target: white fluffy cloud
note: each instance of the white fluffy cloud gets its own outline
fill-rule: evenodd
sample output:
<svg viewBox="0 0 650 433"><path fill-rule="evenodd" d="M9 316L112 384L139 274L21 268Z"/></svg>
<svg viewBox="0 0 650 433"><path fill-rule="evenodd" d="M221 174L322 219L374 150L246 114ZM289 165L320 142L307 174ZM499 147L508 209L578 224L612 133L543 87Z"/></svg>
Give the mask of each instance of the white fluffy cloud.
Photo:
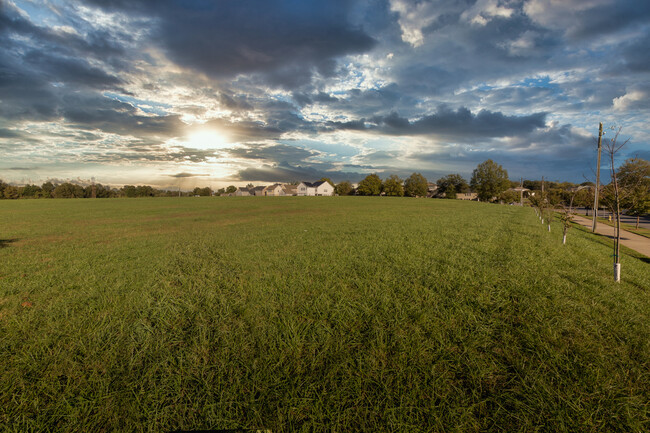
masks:
<svg viewBox="0 0 650 433"><path fill-rule="evenodd" d="M461 15L461 19L476 25L486 25L493 17L510 18L514 12L514 9L502 5L500 1L496 0L478 0L473 6L465 11Z"/></svg>
<svg viewBox="0 0 650 433"><path fill-rule="evenodd" d="M647 88L636 88L628 91L623 95L612 100L613 109L620 112L623 111L635 109L650 109L650 90Z"/></svg>

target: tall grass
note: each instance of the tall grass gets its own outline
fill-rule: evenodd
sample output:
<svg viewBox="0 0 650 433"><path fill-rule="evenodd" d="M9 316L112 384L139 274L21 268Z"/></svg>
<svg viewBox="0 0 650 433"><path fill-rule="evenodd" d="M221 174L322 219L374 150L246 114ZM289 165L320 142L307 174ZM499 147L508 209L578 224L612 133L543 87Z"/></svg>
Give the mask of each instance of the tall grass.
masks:
<svg viewBox="0 0 650 433"><path fill-rule="evenodd" d="M650 267L642 257L623 257L623 283L612 283L610 247L588 233L571 230L567 245L562 247L559 223L549 234L530 209L455 201L389 198L231 198L11 201L0 202L0 323L0 431L162 431L198 429L264 428L281 431L650 431Z"/></svg>

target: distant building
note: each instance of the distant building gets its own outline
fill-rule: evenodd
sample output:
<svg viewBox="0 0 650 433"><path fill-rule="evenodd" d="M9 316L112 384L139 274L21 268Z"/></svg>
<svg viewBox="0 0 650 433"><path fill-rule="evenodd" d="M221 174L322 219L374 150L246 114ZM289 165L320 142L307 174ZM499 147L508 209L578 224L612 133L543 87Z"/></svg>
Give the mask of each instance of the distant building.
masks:
<svg viewBox="0 0 650 433"><path fill-rule="evenodd" d="M468 192L464 193L457 193L456 195L456 199L463 200L478 200L478 194L474 192Z"/></svg>
<svg viewBox="0 0 650 433"><path fill-rule="evenodd" d="M234 196L249 196L251 195L249 189L244 187L239 187L235 192Z"/></svg>
<svg viewBox="0 0 650 433"><path fill-rule="evenodd" d="M277 183L272 185L268 186L264 189L264 195L267 196L278 196L282 195L283 188L281 184Z"/></svg>
<svg viewBox="0 0 650 433"><path fill-rule="evenodd" d="M257 186L250 189L249 190L250 195L255 196L264 196L264 192L266 188L266 186Z"/></svg>
<svg viewBox="0 0 650 433"><path fill-rule="evenodd" d="M284 184L282 187L282 193L279 195L286 196L295 196L297 195L297 191L298 185Z"/></svg>
<svg viewBox="0 0 650 433"><path fill-rule="evenodd" d="M318 181L313 183L309 182L301 182L297 187L297 196L330 196L334 195L334 186L327 181Z"/></svg>
<svg viewBox="0 0 650 433"><path fill-rule="evenodd" d="M301 183L297 185L297 195L300 196L311 196L315 195L315 190L310 182L301 182Z"/></svg>
<svg viewBox="0 0 650 433"><path fill-rule="evenodd" d="M437 191L438 187L436 183L431 183L430 181L427 185L427 197L430 198L434 197L437 193Z"/></svg>

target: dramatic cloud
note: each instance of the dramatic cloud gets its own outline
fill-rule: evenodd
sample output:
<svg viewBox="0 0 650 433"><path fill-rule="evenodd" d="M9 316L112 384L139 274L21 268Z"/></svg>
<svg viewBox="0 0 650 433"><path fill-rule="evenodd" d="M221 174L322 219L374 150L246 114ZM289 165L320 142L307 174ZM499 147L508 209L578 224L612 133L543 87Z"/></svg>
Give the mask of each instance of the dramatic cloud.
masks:
<svg viewBox="0 0 650 433"><path fill-rule="evenodd" d="M0 4L0 178L17 183L55 178L95 178L104 183L148 183L167 186L173 177L182 188L230 183L313 180L323 177L356 181L370 173L407 175L416 170L434 178L453 172L469 176L476 165L489 157L503 165L512 176L535 176L582 182L594 159L593 139L599 122L620 125L631 139L621 157L648 154L650 103L650 3L636 0L335 0L331 1L249 0L215 2L200 0L59 0L55 1L4 0Z"/></svg>
<svg viewBox="0 0 650 433"><path fill-rule="evenodd" d="M172 175L168 175L169 177L176 178L185 178L198 177L202 177L209 176L209 174L197 174L181 172L181 173L174 174Z"/></svg>
<svg viewBox="0 0 650 433"><path fill-rule="evenodd" d="M135 1L95 1L98 5L111 10L120 9L158 18L152 35L162 43L170 58L179 64L215 77L232 77L244 73L265 73L269 82L288 87L306 82L313 72L328 76L333 74L335 67L333 60L342 55L364 52L372 48L376 42L361 27L350 22L347 16L351 6L347 0L336 0L325 2L298 2L287 0L274 0L258 1L244 0L213 3L209 2Z"/></svg>
<svg viewBox="0 0 650 433"><path fill-rule="evenodd" d="M345 122L328 122L327 127L337 129L346 129L362 131L375 131L383 134L396 135L430 135L449 138L454 137L461 140L521 135L526 134L545 125L546 113L537 113L527 116L509 116L499 113L483 110L474 115L466 108L462 107L455 111L445 107L440 107L436 114L425 116L413 121L400 116L394 112L386 116L379 116L369 119Z"/></svg>

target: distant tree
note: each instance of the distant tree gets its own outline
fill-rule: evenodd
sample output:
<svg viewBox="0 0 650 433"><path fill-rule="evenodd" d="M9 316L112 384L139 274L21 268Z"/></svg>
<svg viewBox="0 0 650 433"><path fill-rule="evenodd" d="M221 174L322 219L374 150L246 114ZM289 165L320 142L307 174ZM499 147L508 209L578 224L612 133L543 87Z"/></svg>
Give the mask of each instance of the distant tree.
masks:
<svg viewBox="0 0 650 433"><path fill-rule="evenodd" d="M383 184L383 191L386 196L397 196L401 197L404 196L404 190L403 183L404 181L396 175L392 174L386 179Z"/></svg>
<svg viewBox="0 0 650 433"><path fill-rule="evenodd" d="M6 184L3 189L3 195L5 199L17 199L20 197L19 190L18 188L12 185L10 185Z"/></svg>
<svg viewBox="0 0 650 433"><path fill-rule="evenodd" d="M154 189L150 186L146 185L140 185L135 188L135 193L136 197L152 197L156 195L156 193Z"/></svg>
<svg viewBox="0 0 650 433"><path fill-rule="evenodd" d="M479 199L483 201L491 201L501 193L509 188L510 184L507 172L502 166L489 159L478 165L476 169L474 170L470 184L472 188L477 194Z"/></svg>
<svg viewBox="0 0 650 433"><path fill-rule="evenodd" d="M378 175L373 173L369 175L360 182L357 191L360 195L371 196L376 195L374 196L380 195L382 187L382 182Z"/></svg>
<svg viewBox="0 0 650 433"><path fill-rule="evenodd" d="M123 196L131 198L136 196L136 187L133 185L125 185L121 188L122 194Z"/></svg>
<svg viewBox="0 0 650 433"><path fill-rule="evenodd" d="M212 194L212 190L208 187L201 188L199 187L195 187L193 191L193 195L204 196L211 196Z"/></svg>
<svg viewBox="0 0 650 433"><path fill-rule="evenodd" d="M444 197L447 199L457 199L457 194L456 187L452 184L447 186L445 190ZM442 195L442 193L439 194Z"/></svg>
<svg viewBox="0 0 650 433"><path fill-rule="evenodd" d="M637 216L636 225L638 229L640 216L650 212L650 162L640 158L629 158L619 168L618 173L618 177L621 187L625 192L623 196L622 205L628 215Z"/></svg>
<svg viewBox="0 0 650 433"><path fill-rule="evenodd" d="M511 189L508 189L499 194L498 199L501 203L502 202L506 204L515 203L519 203L520 198L518 193Z"/></svg>
<svg viewBox="0 0 650 433"><path fill-rule="evenodd" d="M335 186L335 184L330 178L326 177L323 177L319 180L321 181L325 181L329 183L330 185Z"/></svg>
<svg viewBox="0 0 650 433"><path fill-rule="evenodd" d="M227 187L225 191L227 194L231 194L236 192L237 190L237 188L233 185L231 185Z"/></svg>
<svg viewBox="0 0 650 433"><path fill-rule="evenodd" d="M36 185L31 185L29 184L19 188L20 196L22 197L31 198L35 198L40 197L42 191L40 187Z"/></svg>
<svg viewBox="0 0 650 433"><path fill-rule="evenodd" d="M252 183L248 183L246 186L247 189L251 189L255 187L254 186Z"/></svg>
<svg viewBox="0 0 650 433"><path fill-rule="evenodd" d="M340 196L348 195L352 192L353 188L350 182L348 181L343 181L341 182L335 186L335 193Z"/></svg>
<svg viewBox="0 0 650 433"><path fill-rule="evenodd" d="M70 183L71 182L65 182L56 186L52 193L55 198L84 198L84 189L82 186Z"/></svg>
<svg viewBox="0 0 650 433"><path fill-rule="evenodd" d="M56 186L51 181L47 181L41 185L42 193L43 197L47 198L51 198L54 190Z"/></svg>
<svg viewBox="0 0 650 433"><path fill-rule="evenodd" d="M3 199L4 197L4 189L9 185L0 179L0 199Z"/></svg>
<svg viewBox="0 0 650 433"><path fill-rule="evenodd" d="M220 188L216 191L216 195L220 196L224 194L225 194L225 188Z"/></svg>
<svg viewBox="0 0 650 433"><path fill-rule="evenodd" d="M464 193L469 191L469 186L464 178L459 174L450 174L439 179L436 183L438 188L436 192L440 195L444 194L448 198L456 198L456 193Z"/></svg>
<svg viewBox="0 0 650 433"><path fill-rule="evenodd" d="M108 187L98 183L98 184L95 185L96 193L96 198L108 198L112 196L111 191L112 190Z"/></svg>
<svg viewBox="0 0 650 433"><path fill-rule="evenodd" d="M413 197L426 197L428 190L428 183L426 178L419 173L414 173L405 180L404 186L404 191L406 196Z"/></svg>

